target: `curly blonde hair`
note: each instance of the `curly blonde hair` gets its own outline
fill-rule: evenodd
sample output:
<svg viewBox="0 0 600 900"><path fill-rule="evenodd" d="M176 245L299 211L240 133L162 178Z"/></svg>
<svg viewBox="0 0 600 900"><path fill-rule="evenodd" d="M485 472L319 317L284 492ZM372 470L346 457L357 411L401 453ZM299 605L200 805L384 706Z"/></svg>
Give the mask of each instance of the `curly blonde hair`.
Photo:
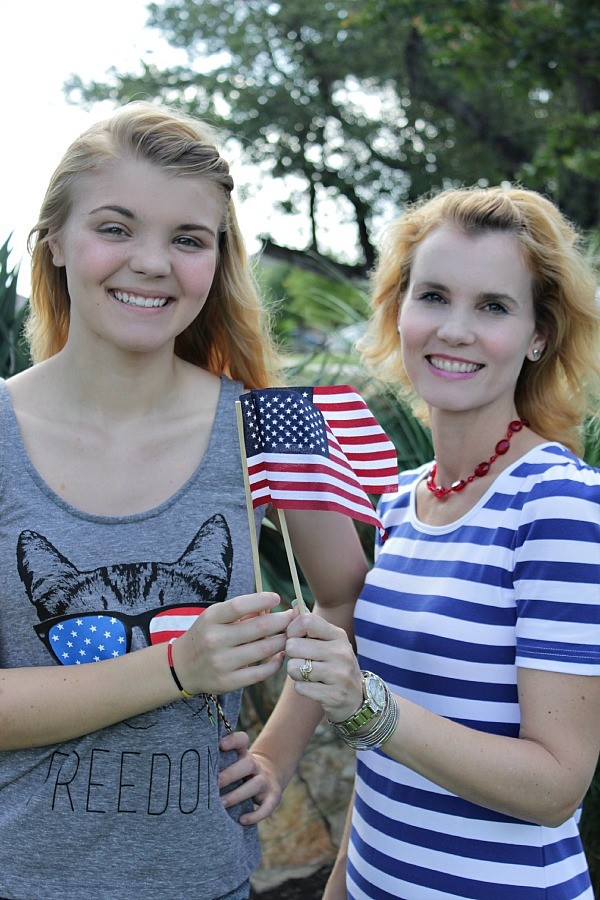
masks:
<svg viewBox="0 0 600 900"><path fill-rule="evenodd" d="M39 219L29 236L32 253L32 291L27 333L34 363L58 353L66 344L70 320L70 302L65 269L54 267L47 235L59 233L69 218L75 184L82 175L102 171L119 160L132 158L146 161L177 176L204 178L218 185L223 193L223 217L220 228L217 264L214 279L204 307L196 318L176 340L175 351L179 357L217 374L224 374L241 381L249 388L257 388L281 381L281 364L271 336L269 317L261 301L250 267L243 239L240 232L231 195L233 184L228 165L217 150L217 134L210 126L184 114L143 102L125 105L109 118L90 127L70 145L52 177L41 208Z"/></svg>
<svg viewBox="0 0 600 900"><path fill-rule="evenodd" d="M543 356L536 362L525 360L516 385L515 402L519 415L528 420L533 430L548 440L559 441L577 453L581 453L583 420L590 413L596 413L600 386L600 315L595 274L581 247L581 238L574 226L564 217L553 203L536 192L521 187L449 189L414 203L388 229L377 265L372 275L372 316L365 336L360 343L364 360L382 380L396 387L410 401L417 416L427 424L428 419L426 407L413 393L403 364L397 330L398 311L408 288L416 248L432 230L444 224L450 224L469 234L496 231L515 234L532 274L532 288L536 328L546 341Z"/></svg>

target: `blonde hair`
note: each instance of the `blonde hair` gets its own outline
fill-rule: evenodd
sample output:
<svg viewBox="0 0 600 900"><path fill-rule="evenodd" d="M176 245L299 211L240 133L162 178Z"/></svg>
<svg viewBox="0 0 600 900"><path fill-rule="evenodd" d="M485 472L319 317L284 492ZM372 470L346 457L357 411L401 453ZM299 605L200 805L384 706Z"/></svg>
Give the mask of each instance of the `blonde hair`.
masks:
<svg viewBox="0 0 600 900"><path fill-rule="evenodd" d="M372 280L372 315L366 335L360 343L364 360L382 380L399 388L412 404L416 415L423 421L428 422L425 404L413 395L403 364L397 330L398 311L408 288L416 248L432 230L444 224L451 224L469 234L496 231L515 234L532 274L532 288L536 328L547 342L542 357L536 362L525 360L516 385L515 402L519 415L527 419L533 430L547 439L559 441L577 453L581 453L581 426L586 414L596 412L595 402L600 394L600 320L594 273L580 246L580 236L552 202L533 191L515 187L506 189L496 187L452 189L414 203L388 230Z"/></svg>
<svg viewBox="0 0 600 900"><path fill-rule="evenodd" d="M27 333L33 360L38 362L59 352L67 341L70 318L70 302L65 269L54 267L47 235L58 233L69 217L75 184L82 175L100 172L124 157L144 160L177 176L205 178L219 186L223 194L223 217L219 235L217 264L214 279L204 307L194 321L175 341L175 351L178 356L216 374L225 374L253 389L280 381L280 361L271 337L269 318L260 299L250 268L244 242L240 232L231 195L233 184L228 165L216 147L217 135L211 127L189 116L144 102L125 105L109 118L90 127L70 145L52 177L36 225L28 236L32 247L32 291Z"/></svg>

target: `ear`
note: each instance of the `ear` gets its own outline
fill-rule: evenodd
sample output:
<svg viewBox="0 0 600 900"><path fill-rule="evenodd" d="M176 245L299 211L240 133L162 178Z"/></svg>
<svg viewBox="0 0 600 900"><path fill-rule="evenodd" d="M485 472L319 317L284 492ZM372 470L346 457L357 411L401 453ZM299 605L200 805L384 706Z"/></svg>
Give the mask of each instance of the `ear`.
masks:
<svg viewBox="0 0 600 900"><path fill-rule="evenodd" d="M533 337L528 348L526 358L533 362L537 362L543 353L547 343L545 338L537 332Z"/></svg>
<svg viewBox="0 0 600 900"><path fill-rule="evenodd" d="M48 234L47 241L48 245L52 254L52 260L55 267L62 267L66 265L61 243L58 233Z"/></svg>

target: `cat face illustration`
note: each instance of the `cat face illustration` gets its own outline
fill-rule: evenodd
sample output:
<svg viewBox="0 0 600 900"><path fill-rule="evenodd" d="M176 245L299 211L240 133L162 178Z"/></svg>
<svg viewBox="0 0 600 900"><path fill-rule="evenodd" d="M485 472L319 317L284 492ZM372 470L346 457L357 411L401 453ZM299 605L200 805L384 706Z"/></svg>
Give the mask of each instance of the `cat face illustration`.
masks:
<svg viewBox="0 0 600 900"><path fill-rule="evenodd" d="M166 641L183 633L207 607L226 598L231 575L232 561L232 545L229 529L223 515L217 514L204 523L182 555L174 562L119 563L90 570L80 570L43 536L33 530L20 533L17 546L18 571L29 598L36 608L39 620L35 631L57 661L65 666L121 656L131 648L133 629L138 628L148 644Z"/></svg>

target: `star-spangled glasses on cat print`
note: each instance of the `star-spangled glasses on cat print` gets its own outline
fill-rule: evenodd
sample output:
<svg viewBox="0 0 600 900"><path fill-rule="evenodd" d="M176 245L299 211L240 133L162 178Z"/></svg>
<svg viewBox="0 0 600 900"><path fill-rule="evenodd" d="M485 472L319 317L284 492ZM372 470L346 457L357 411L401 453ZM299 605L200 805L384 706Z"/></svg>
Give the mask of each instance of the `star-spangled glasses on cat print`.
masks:
<svg viewBox="0 0 600 900"><path fill-rule="evenodd" d="M148 644L162 643L180 636L189 628L205 608L200 606L175 604L132 615L120 612L104 611L66 614L37 623L34 627L37 634L59 662L64 665L77 665L116 658L130 651L133 628L140 628Z"/></svg>
<svg viewBox="0 0 600 900"><path fill-rule="evenodd" d="M55 655L59 656L64 664L75 664L85 662L117 657L125 653L126 639L123 627L116 618L99 615L61 622L52 628L50 638L54 647Z"/></svg>

